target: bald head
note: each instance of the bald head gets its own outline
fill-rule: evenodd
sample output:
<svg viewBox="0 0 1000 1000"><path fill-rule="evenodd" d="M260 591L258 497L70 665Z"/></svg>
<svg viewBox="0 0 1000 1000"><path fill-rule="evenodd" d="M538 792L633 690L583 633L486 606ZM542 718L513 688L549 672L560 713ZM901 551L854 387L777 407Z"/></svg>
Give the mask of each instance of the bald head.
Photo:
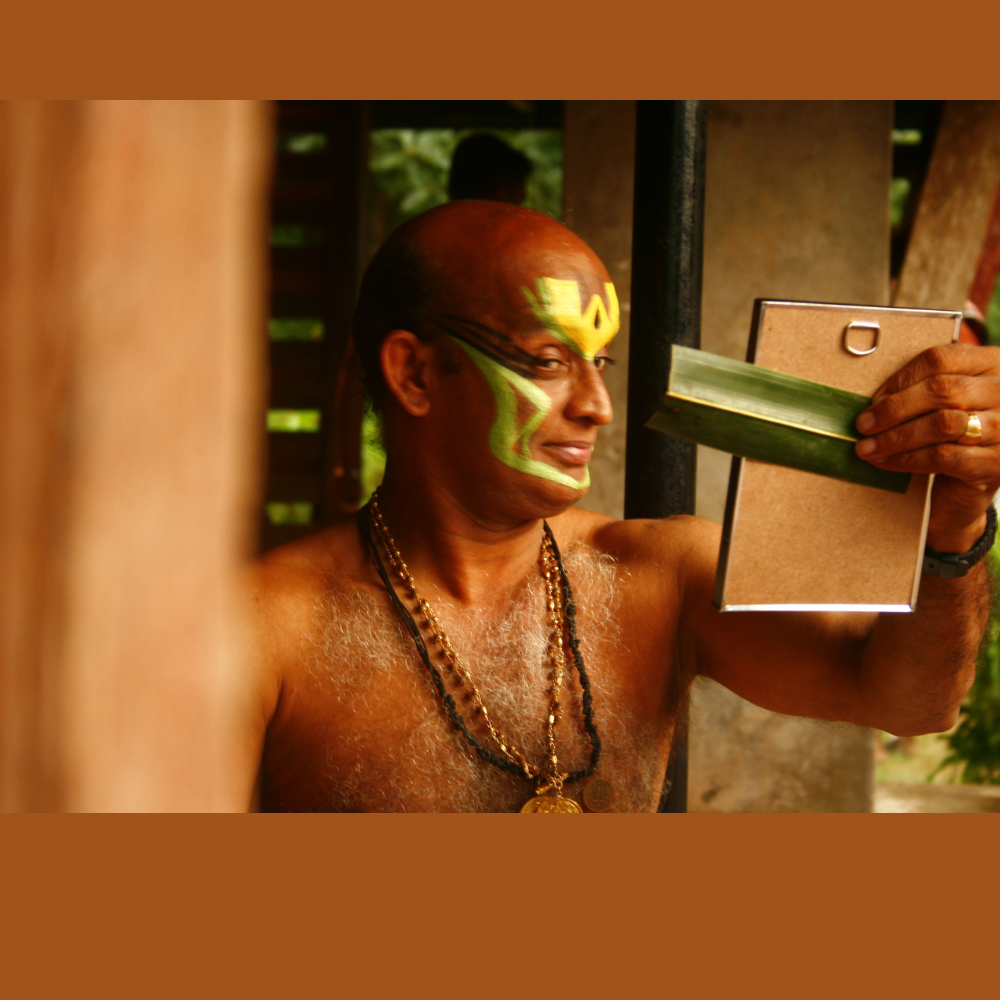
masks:
<svg viewBox="0 0 1000 1000"><path fill-rule="evenodd" d="M499 330L510 331L532 320L533 308L523 289L535 290L539 277L578 284L584 313L588 303L604 307L605 323L610 309L617 313L605 268L590 248L567 228L542 213L501 203L467 200L436 207L401 226L374 256L362 282L354 323L354 343L365 370L369 388L378 402L385 391L378 356L383 339L393 330L404 329L429 342L439 339L442 331L433 318L458 316Z"/></svg>

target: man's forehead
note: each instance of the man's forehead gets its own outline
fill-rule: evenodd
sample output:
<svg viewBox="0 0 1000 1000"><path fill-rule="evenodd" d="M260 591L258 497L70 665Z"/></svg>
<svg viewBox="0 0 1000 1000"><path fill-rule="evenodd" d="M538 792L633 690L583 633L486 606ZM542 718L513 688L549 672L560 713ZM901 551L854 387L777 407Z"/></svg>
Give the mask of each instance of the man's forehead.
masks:
<svg viewBox="0 0 1000 1000"><path fill-rule="evenodd" d="M576 283L585 302L593 295L602 293L608 278L606 270L593 252L583 244L567 240L561 244L551 241L537 245L528 241L508 247L494 273L512 301L519 299L520 288L532 286L541 278Z"/></svg>
<svg viewBox="0 0 1000 1000"><path fill-rule="evenodd" d="M486 268L471 267L448 283L448 298L453 301L440 304L453 312L458 308L471 319L492 324L512 334L525 332L549 324L539 318L539 306L548 313L560 316L582 316L593 310L595 295L603 314L617 313L617 302L606 272L595 256L580 254L538 254L496 257Z"/></svg>
<svg viewBox="0 0 1000 1000"><path fill-rule="evenodd" d="M534 287L524 286L521 290L539 324L585 359L593 359L615 336L620 326L619 306L612 282L604 282L601 290L589 294L574 280L543 276L536 279Z"/></svg>
<svg viewBox="0 0 1000 1000"><path fill-rule="evenodd" d="M546 329L584 357L593 357L618 330L618 303L604 265L583 241L560 223L537 212L480 202L456 202L427 213L421 239L431 268L433 312L483 325L502 336L517 337Z"/></svg>

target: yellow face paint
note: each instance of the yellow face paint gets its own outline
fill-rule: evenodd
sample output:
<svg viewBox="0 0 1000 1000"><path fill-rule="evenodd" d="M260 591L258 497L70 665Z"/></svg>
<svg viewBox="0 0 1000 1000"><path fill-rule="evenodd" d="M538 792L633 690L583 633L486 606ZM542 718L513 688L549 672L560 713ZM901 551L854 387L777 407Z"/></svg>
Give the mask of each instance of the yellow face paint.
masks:
<svg viewBox="0 0 1000 1000"><path fill-rule="evenodd" d="M608 309L599 295L593 294L586 308L582 310L580 288L576 281L543 277L536 280L537 295L525 286L522 290L538 321L561 341L587 360L593 360L597 353L608 344L620 328L620 310L613 284L609 282L604 285L609 305Z"/></svg>

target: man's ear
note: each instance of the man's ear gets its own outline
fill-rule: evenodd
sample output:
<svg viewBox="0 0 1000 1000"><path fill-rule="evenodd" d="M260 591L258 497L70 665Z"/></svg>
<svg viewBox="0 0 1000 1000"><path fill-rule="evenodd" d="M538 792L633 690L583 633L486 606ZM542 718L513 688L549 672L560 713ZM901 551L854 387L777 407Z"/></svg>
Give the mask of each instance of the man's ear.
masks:
<svg viewBox="0 0 1000 1000"><path fill-rule="evenodd" d="M423 342L414 333L404 330L394 330L385 337L380 350L380 358L384 379L389 389L404 409L413 416L425 416L430 409L429 391L433 379L432 364L434 350L432 346Z"/></svg>

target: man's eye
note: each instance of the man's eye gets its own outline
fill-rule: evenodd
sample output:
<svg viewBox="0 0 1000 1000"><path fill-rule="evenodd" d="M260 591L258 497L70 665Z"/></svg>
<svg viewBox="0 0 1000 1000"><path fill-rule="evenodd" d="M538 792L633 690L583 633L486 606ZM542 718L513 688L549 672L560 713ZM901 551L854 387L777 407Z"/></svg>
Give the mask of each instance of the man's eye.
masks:
<svg viewBox="0 0 1000 1000"><path fill-rule="evenodd" d="M556 357L536 357L534 364L538 368L551 371L557 370L566 363L561 359Z"/></svg>
<svg viewBox="0 0 1000 1000"><path fill-rule="evenodd" d="M594 358L595 367L600 371L605 371L610 366L615 364L614 359L606 356L600 356Z"/></svg>

